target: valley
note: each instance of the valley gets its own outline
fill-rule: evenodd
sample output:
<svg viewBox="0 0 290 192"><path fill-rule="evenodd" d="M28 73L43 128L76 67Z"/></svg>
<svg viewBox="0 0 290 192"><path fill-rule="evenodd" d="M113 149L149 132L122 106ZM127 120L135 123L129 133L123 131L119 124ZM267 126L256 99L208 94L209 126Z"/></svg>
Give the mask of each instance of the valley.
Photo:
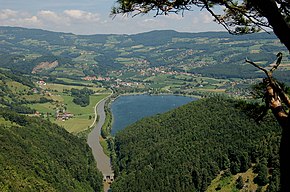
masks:
<svg viewBox="0 0 290 192"><path fill-rule="evenodd" d="M65 129L67 133L87 142L93 150L92 154L96 159L99 170L106 175L112 175L111 162L117 179L113 187L114 191L124 191L124 186L136 190L141 186L148 186L152 181L155 188L170 190L171 184L175 184L182 191L190 189L205 190L208 185L212 191L224 187L219 180L211 184L217 175L230 168L233 175L238 175L239 171L250 172L251 177L257 176L252 173L253 166L266 156L272 169L276 169L277 150L267 145L263 147L260 141L273 143L276 147L280 132L275 124L267 122L261 126L255 125L252 120L245 120L247 114L238 101L244 99L253 103L261 100L254 98L252 87L260 82L265 75L245 61L246 57L258 63L263 67L268 68L275 62L277 53L282 52L284 56L279 70L275 71L276 78L288 85L290 84L290 58L287 51L272 33L258 33L253 35L235 36L223 32L181 33L174 31L155 31L131 35L80 35L14 27L0 27L0 107L28 117L46 121ZM131 94L162 95L175 95L202 98L196 105L190 105L195 111L187 106L143 120L112 137L111 132L113 118L110 109L111 102L105 102L106 97L115 100L118 96ZM0 120L2 127L22 127L21 120L7 120L3 114ZM230 137L238 138L239 133L245 138L257 136L251 146ZM203 117L196 118L189 115L203 113L209 117L211 108L215 108L214 118L203 119ZM215 155L209 158L208 153L201 150L205 146ZM99 117L93 111L100 102ZM197 134L214 142L205 143ZM230 179L231 188L235 188L236 181ZM225 179L236 178L226 172ZM206 165L200 164L201 159L206 157ZM167 170L172 170L177 174L173 177ZM189 154L199 152L199 157L194 157ZM232 126L242 129L241 133L235 129L231 130ZM272 136L261 130L263 128L271 132ZM208 132L204 132L200 127L205 127ZM260 129L260 134L251 129ZM217 151L213 150L220 141ZM243 145L242 150L234 150ZM171 162L177 166L173 170ZM170 157L179 159L182 164ZM235 124L226 118L232 118ZM172 125L181 129L173 129ZM196 166L190 163L196 161ZM147 179L141 181L138 177ZM218 100L207 99L214 97ZM193 124L194 120L200 124ZM214 130L217 126L221 130ZM191 161L180 158L182 156ZM233 101L227 98L238 99ZM228 139L224 141L221 136ZM102 163L108 164L102 167ZM253 186L252 183L246 185Z"/></svg>

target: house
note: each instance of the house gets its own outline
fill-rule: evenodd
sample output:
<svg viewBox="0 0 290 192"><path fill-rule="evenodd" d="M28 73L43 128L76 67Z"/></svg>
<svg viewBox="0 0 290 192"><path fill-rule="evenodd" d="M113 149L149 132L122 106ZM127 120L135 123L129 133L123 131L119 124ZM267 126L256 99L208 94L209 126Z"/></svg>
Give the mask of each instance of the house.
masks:
<svg viewBox="0 0 290 192"><path fill-rule="evenodd" d="M56 120L60 120L64 121L69 119L73 117L74 115L71 113L66 112L62 113L61 112L57 112L56 118L58 119Z"/></svg>

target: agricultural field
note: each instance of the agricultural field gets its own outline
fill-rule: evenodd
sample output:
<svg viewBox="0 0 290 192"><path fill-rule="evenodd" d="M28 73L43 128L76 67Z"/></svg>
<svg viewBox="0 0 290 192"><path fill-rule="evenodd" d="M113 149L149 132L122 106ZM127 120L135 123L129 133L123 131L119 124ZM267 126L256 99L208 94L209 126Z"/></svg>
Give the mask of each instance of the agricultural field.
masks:
<svg viewBox="0 0 290 192"><path fill-rule="evenodd" d="M78 133L83 131L89 128L93 124L95 116L94 110L95 106L99 101L108 96L108 94L103 94L99 95L96 95L90 96L90 105L86 107L82 107L78 106L72 102L72 98L68 97L64 97L64 102L67 107L67 111L76 115L72 118L64 121L60 120L54 120L54 122L61 126L62 126L68 131L74 133Z"/></svg>
<svg viewBox="0 0 290 192"><path fill-rule="evenodd" d="M91 87L86 88L93 90L94 94L89 96L90 101L88 106L82 107L78 105L73 102L73 97L71 96L69 91L72 89L82 89L87 86L82 86L68 85L48 83L40 86L42 92L46 94L46 98L50 100L49 102L28 104L28 106L36 110L38 114L65 128L68 132L77 133L85 130L89 128L93 123L95 116L94 109L96 104L101 100L109 95L109 92L105 88ZM59 117L58 113L65 113L69 116L67 118ZM40 94L34 94L35 99Z"/></svg>

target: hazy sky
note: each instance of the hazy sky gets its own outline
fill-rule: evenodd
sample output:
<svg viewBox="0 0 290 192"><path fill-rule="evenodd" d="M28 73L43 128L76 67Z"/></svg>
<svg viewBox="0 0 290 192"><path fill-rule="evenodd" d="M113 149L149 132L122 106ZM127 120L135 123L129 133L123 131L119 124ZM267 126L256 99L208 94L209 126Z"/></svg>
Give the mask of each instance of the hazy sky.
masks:
<svg viewBox="0 0 290 192"><path fill-rule="evenodd" d="M76 34L134 34L153 30L170 29L182 32L220 31L224 30L221 26L214 22L211 16L205 11L201 11L198 9L193 12L185 12L183 17L180 15L172 14L168 16L162 16L154 17L153 11L150 15L137 16L133 18L130 16L123 16L119 15L113 19L110 15L111 8L113 7L115 0L0 0L0 26L15 26L31 28L39 28L47 30L63 32L70 32Z"/></svg>

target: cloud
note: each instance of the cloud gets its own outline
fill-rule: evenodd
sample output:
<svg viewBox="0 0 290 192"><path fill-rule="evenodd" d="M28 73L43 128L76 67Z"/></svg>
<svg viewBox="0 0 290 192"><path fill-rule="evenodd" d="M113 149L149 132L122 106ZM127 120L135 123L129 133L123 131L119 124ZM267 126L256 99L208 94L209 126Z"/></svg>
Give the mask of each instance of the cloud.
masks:
<svg viewBox="0 0 290 192"><path fill-rule="evenodd" d="M47 25L66 26L69 24L67 18L63 17L59 14L56 13L52 11L46 10L42 10L37 13L37 17L41 20L43 24Z"/></svg>
<svg viewBox="0 0 290 192"><path fill-rule="evenodd" d="M0 20L2 20L16 17L17 15L17 11L16 11L9 9L3 9L5 10L0 10Z"/></svg>
<svg viewBox="0 0 290 192"><path fill-rule="evenodd" d="M88 12L80 10L65 10L62 12L56 12L49 10L41 10L34 14L27 12L22 12L9 9L4 9L0 11L0 25L27 27L41 28L51 30L58 30L63 31L72 30L69 32L76 32L71 29L76 29L80 30L88 27L86 26L91 26L96 25L101 23L101 16L97 13ZM65 28L71 25L71 28ZM76 31L79 32L81 31Z"/></svg>
<svg viewBox="0 0 290 192"><path fill-rule="evenodd" d="M210 14L206 12L203 12L200 14L201 18L201 22L207 24L212 23L213 22L213 18Z"/></svg>
<svg viewBox="0 0 290 192"><path fill-rule="evenodd" d="M42 10L40 11L39 11L37 15L41 18L45 20L56 21L61 20L62 17L57 14L54 12L47 10Z"/></svg>
<svg viewBox="0 0 290 192"><path fill-rule="evenodd" d="M170 15L166 15L163 17L171 20L182 20L185 18L180 14L168 14Z"/></svg>
<svg viewBox="0 0 290 192"><path fill-rule="evenodd" d="M65 10L64 13L64 15L71 19L71 21L73 21L77 20L83 22L98 22L100 21L100 17L99 14L95 13L87 12L80 10Z"/></svg>
<svg viewBox="0 0 290 192"><path fill-rule="evenodd" d="M39 20L37 16L28 14L29 13L21 12L9 9L2 9L4 10L0 10L0 25L18 26L27 27L36 27L41 25L41 21Z"/></svg>
<svg viewBox="0 0 290 192"><path fill-rule="evenodd" d="M40 23L39 19L35 16L33 16L29 18L24 18L23 21L28 24L35 24Z"/></svg>
<svg viewBox="0 0 290 192"><path fill-rule="evenodd" d="M132 18L131 15L123 16L125 15L117 15L114 19L109 17L108 13L102 15L102 10L98 12L94 12L95 9L91 7L87 9L80 7L76 8L72 6L69 8L63 9L46 6L41 7L48 7L45 9L40 9L33 12L29 11L25 11L22 9L0 9L0 25L25 27L32 28L39 28L47 30L65 32L71 32L77 34L94 34L98 33L123 34L131 34L154 30L171 29L178 31L188 31L192 32L197 31L203 31L212 30L218 28L216 24L212 25L212 16L208 13L194 12L189 12L183 16L180 14L170 14L166 16L159 16L155 17L151 13L147 15L137 16ZM110 0L102 0L103 3Z"/></svg>

